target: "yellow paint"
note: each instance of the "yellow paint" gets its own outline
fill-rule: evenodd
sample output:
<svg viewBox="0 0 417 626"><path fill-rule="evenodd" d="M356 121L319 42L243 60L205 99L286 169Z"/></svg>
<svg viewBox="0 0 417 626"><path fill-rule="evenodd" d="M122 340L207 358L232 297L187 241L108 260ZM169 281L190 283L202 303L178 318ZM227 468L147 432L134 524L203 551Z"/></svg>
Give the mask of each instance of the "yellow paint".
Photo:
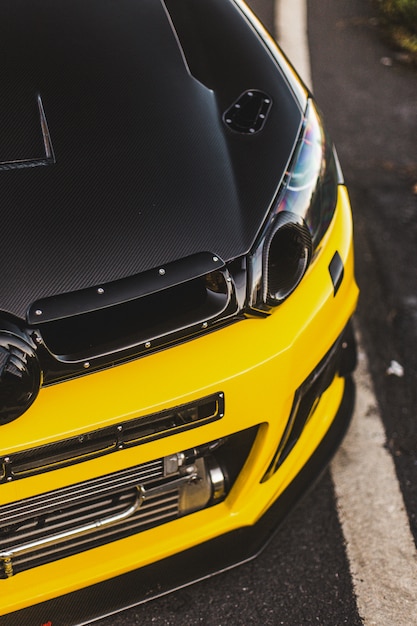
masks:
<svg viewBox="0 0 417 626"><path fill-rule="evenodd" d="M319 362L340 334L354 311L358 294L353 272L352 228L348 196L344 187L340 187L337 210L317 256L296 291L266 319L250 318L183 344L114 368L42 389L36 401L20 419L2 427L1 456L162 410L218 392L225 393L225 417L216 422L76 465L0 486L0 505L109 473L199 445L258 424L262 425L249 458L226 501L213 507L130 537L17 575L7 580L0 580L0 615L81 588L171 555L228 531L255 523L291 482L312 454L329 428L343 395L344 380L337 378L325 393L296 446L278 471L267 481L261 484L262 478L271 461L287 421L295 391ZM328 269L329 263L337 249L345 265L344 279L335 298Z"/></svg>

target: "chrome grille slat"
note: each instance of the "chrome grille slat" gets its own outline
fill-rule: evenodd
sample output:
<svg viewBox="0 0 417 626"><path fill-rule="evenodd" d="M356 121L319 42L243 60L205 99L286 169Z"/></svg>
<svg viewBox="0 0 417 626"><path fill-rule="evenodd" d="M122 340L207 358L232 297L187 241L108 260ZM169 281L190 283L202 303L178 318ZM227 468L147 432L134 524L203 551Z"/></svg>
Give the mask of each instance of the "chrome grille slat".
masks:
<svg viewBox="0 0 417 626"><path fill-rule="evenodd" d="M109 536L119 533L121 526L125 530L133 529L146 524L166 518L178 515L178 492L174 492L167 497L163 496L157 497L156 501L146 504L133 516L127 521L119 522L110 528L97 531L97 536ZM86 537L70 541L74 545L79 545L91 543L91 538ZM43 555L49 552L56 554L56 547L42 549ZM118 510L114 509L106 509L106 513L116 514ZM20 558L31 559L31 554L24 557L16 556L16 562ZM4 543L5 549L14 542L10 541ZM54 533L59 528L48 528L48 531L53 529ZM19 542L21 538L19 534ZM119 509L124 507L118 507Z"/></svg>
<svg viewBox="0 0 417 626"><path fill-rule="evenodd" d="M54 491L0 507L0 516L1 524L16 523L20 520L53 510L60 506L68 505L69 501L76 502L92 496L103 495L108 492L112 492L118 489L127 487L163 477L163 459L146 465L146 466L123 471L119 474L113 474L103 477Z"/></svg>
<svg viewBox="0 0 417 626"><path fill-rule="evenodd" d="M23 571L86 552L86 559L95 557L92 550L111 542L117 542L135 534L217 504L226 498L245 462L255 439L259 427L254 427L214 441L207 442L140 465L88 480L8 504L0 506L0 579L7 579ZM232 459L226 466L225 458Z"/></svg>
<svg viewBox="0 0 417 626"><path fill-rule="evenodd" d="M126 529L131 528L148 523L156 517L175 514L178 515L178 492L175 492L168 500L164 497L160 497L157 502L154 502L152 507L149 503L148 506L144 505L128 520L119 522L111 527L97 530L96 537L107 535L118 534L121 528ZM68 543L75 544L80 544L91 543L91 537L85 536L77 539L71 539ZM41 549L43 553L49 551L56 553L58 547L52 546ZM114 514L118 512L113 509L107 509L105 514ZM8 548L7 544L15 543L16 540L7 542L2 545ZM25 558L29 558L28 554ZM15 558L23 558L19 556ZM54 531L58 530L55 527ZM45 529L42 533L45 534ZM50 529L48 528L48 534Z"/></svg>
<svg viewBox="0 0 417 626"><path fill-rule="evenodd" d="M22 568L26 569L30 567L34 567L38 565L40 561L56 560L57 558L61 558L69 553L79 553L92 547L92 544L101 544L110 542L114 540L140 532L145 529L175 519L178 515L178 494L173 495L169 504L165 503L165 498L161 498L162 503L156 503L152 511L142 510L138 511L129 521L129 523L120 523L112 527L97 532L94 538L85 536L77 540L73 540L58 547L49 547L33 553L21 556L17 555L13 560L16 571Z"/></svg>
<svg viewBox="0 0 417 626"><path fill-rule="evenodd" d="M117 498L117 503L113 504L108 500L96 502L90 511L87 505L84 507L84 511L74 510L72 507L63 511L58 515L48 516L46 529L45 527L29 529L25 532L18 531L18 543L22 544L29 540L34 541L45 536L45 529L48 535L62 532L73 528L75 523L79 525L90 522L96 519L111 515L116 515L121 512L130 504L134 497L131 490L129 493L123 494L121 498ZM112 526L112 530L116 530L121 527L135 526L137 520L151 518L155 513L155 509L159 515L166 510L171 510L173 506L176 513L178 506L178 490L173 490L165 494L158 496L150 497L142 506L138 512L127 521L121 521L116 523ZM6 549L17 543L14 535L10 540L2 542L2 548ZM100 528L97 532L97 536L103 532Z"/></svg>
<svg viewBox="0 0 417 626"><path fill-rule="evenodd" d="M205 462L201 459L182 468L181 464L185 456L181 453L102 477L93 479L18 502L0 507L0 578L9 577L27 569L95 547L122 538L176 518L180 515L180 492L194 481L203 485L205 480Z"/></svg>
<svg viewBox="0 0 417 626"><path fill-rule="evenodd" d="M91 511L64 511L58 516L48 516L47 533L52 534L59 533L72 528L74 524L81 525L103 517L110 512L115 515L126 509L126 503L119 503L117 507L113 506L108 501L101 503L97 503L96 507L92 507ZM45 535L45 527L36 527L25 532L18 531L18 535L19 543L24 543L28 541L35 541ZM5 549L16 542L14 538L13 541L5 541L2 545Z"/></svg>

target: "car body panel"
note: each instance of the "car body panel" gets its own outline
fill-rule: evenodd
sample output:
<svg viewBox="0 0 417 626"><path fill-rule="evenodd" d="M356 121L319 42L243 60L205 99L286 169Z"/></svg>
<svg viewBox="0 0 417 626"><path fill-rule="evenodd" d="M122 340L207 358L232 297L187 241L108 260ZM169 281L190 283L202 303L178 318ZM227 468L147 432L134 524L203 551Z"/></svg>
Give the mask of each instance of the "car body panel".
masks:
<svg viewBox="0 0 417 626"><path fill-rule="evenodd" d="M227 408L224 418L218 422L105 457L105 472L110 472L209 441L255 424L261 425L254 447L227 501L208 509L194 513L191 527L188 516L172 522L169 533L161 526L122 540L116 551L112 543L96 549L93 554L82 553L61 561L42 566L42 577L36 569L20 573L7 581L7 610L16 610L28 604L28 592L38 602L166 557L201 542L256 522L288 486L314 451L329 428L343 396L344 380L337 377L322 398L313 418L307 425L293 453L278 472L264 484L260 483L282 434L296 390L341 333L346 321L346 312L353 313L358 292L353 279L352 233L348 200L345 188L340 187L338 208L322 249L302 283L292 297L267 319L252 318L150 357L44 389L39 399L20 420L3 427L11 450L18 450L22 445L31 446L86 431L86 425L93 428L177 404L219 390L224 393ZM103 459L97 459L43 475L42 486L48 491L99 475L103 470ZM2 504L27 497L40 487L38 476L2 486L0 496ZM338 250L344 263L346 277L335 298L328 267L334 251ZM51 415L57 405L57 393L60 401L59 425L41 417ZM325 333L326 342L318 341Z"/></svg>
<svg viewBox="0 0 417 626"><path fill-rule="evenodd" d="M303 221L306 213L289 222L288 259L290 265L306 240L311 245L303 274L281 303L259 303L254 296L265 284L252 268L272 272L264 242L279 221L276 217L306 136L310 96L279 50L241 0L122 0L118 2L17 0L0 21L10 59L3 76L10 89L3 108L10 117L29 95L33 104L21 110L24 130L14 153L13 128L6 124L0 193L6 207L2 236L3 280L0 286L0 352L24 370L29 358L40 364L42 385L19 416L0 422L0 624L83 624L253 557L270 536L274 527L325 466L349 422L354 396L350 379L355 353L350 324L359 293L354 276L353 231L348 193L334 159L331 170L335 199L316 240ZM107 311L154 296L145 335L134 343L124 326L144 324L140 308L112 318ZM97 309L104 336L116 318L108 343L95 342L77 321ZM319 158L326 166L333 151L326 135L317 131ZM258 116L240 117L239 107L258 95L262 116ZM73 329L86 333L85 345L69 354L78 337L66 334L65 320L75 318ZM53 352L43 316L59 322L54 339L66 347ZM169 322L159 343L152 324L160 309ZM187 323L194 287L188 293L188 283L198 283L198 305ZM31 55L14 46L16 36L28 39ZM5 364L0 360L0 395L6 388ZM185 294L184 310L176 311L176 295ZM188 572L176 576L175 565L184 561ZM158 296L171 290L174 296L166 300ZM0 418L4 417L4 399L0 396ZM20 341L29 349L19 354Z"/></svg>
<svg viewBox="0 0 417 626"><path fill-rule="evenodd" d="M206 86L191 74L164 2L124 0L115 4L80 0L59 4L46 0L37 3L20 1L7 8L0 22L0 37L8 58L1 77L8 97L2 104L3 169L0 197L3 209L1 258L4 269L0 292L2 309L24 320L29 304L42 298L119 280L199 252L213 252L226 262L249 251L276 195L300 129L302 110L284 78L245 19L236 30L236 10L232 3L206 2L197 10L199 41L205 42L204 59L214 49L217 55L209 59L211 81ZM221 116L244 91L257 88L269 96L273 102L268 119L269 132L250 135L229 132ZM37 101L40 96L55 157L47 164L36 168L35 163L44 150ZM224 37L213 36L212 23L225 25L229 53L215 47ZM19 291L14 288L14 279L25 268ZM23 243L17 255L14 244L16 231ZM184 39L197 25L184 25ZM34 160L26 167L21 166L24 159Z"/></svg>

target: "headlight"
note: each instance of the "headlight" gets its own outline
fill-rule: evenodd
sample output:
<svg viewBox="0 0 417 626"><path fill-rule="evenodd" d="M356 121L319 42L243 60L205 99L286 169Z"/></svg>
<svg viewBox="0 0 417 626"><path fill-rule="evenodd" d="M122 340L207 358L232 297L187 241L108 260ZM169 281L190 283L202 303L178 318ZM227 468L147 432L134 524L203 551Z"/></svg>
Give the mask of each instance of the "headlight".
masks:
<svg viewBox="0 0 417 626"><path fill-rule="evenodd" d="M337 200L337 186L341 181L341 176L332 145L325 132L314 102L310 100L306 112L303 127L289 169L286 173L275 203L249 260L251 287L249 301L250 307L256 310L264 311L283 302L295 289L305 274L314 252L327 229L333 216Z"/></svg>

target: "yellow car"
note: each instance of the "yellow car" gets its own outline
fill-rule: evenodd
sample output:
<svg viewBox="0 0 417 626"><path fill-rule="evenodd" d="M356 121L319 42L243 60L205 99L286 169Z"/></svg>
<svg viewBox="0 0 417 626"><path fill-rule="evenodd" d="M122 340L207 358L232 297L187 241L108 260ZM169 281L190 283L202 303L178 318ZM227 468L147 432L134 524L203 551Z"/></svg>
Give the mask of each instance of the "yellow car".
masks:
<svg viewBox="0 0 417 626"><path fill-rule="evenodd" d="M276 46L241 0L18 0L0 4L1 98L0 193L1 202L0 369L0 626L86 624L254 557L295 502L322 471L343 436L352 412L354 392L350 375L355 365L355 346L350 321L359 295L354 277L351 210L337 157L314 100Z"/></svg>

